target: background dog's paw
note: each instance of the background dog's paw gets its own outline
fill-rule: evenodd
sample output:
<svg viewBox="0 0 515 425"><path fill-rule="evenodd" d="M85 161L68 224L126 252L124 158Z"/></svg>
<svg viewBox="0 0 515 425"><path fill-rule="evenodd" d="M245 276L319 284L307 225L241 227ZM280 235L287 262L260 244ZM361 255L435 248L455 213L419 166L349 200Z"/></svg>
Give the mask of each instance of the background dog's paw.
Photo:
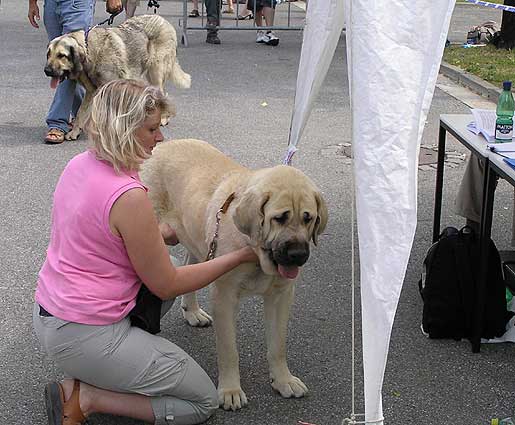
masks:
<svg viewBox="0 0 515 425"><path fill-rule="evenodd" d="M240 387L236 388L230 389L219 388L218 390L219 406L226 410L230 410L235 411L247 405L248 401L246 396L242 389Z"/></svg>
<svg viewBox="0 0 515 425"><path fill-rule="evenodd" d="M182 307L182 313L184 318L190 326L197 327L203 327L212 326L213 320L210 315L200 308L195 310L190 311Z"/></svg>
<svg viewBox="0 0 515 425"><path fill-rule="evenodd" d="M281 394L282 397L287 398L295 397L296 398L303 397L308 391L307 386L298 378L292 375L290 375L288 379L284 380L272 380L271 384L273 389Z"/></svg>
<svg viewBox="0 0 515 425"><path fill-rule="evenodd" d="M72 130L67 133L66 132L65 139L68 140L77 140L81 133L81 129L77 129L73 128Z"/></svg>

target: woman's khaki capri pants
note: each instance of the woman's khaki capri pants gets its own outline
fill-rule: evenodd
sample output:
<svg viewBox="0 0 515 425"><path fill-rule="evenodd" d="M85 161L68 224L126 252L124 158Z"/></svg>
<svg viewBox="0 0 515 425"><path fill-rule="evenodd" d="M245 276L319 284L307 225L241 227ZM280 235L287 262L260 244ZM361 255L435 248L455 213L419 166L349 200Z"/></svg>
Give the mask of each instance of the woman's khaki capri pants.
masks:
<svg viewBox="0 0 515 425"><path fill-rule="evenodd" d="M201 423L208 419L218 407L216 388L206 373L192 358L176 345L166 339L156 336L130 325L130 320L126 318L112 325L100 326L87 325L70 322L53 317L42 317L39 313L39 305L35 303L33 314L34 329L41 344L57 365L66 375L100 388L122 393L136 393L151 397L151 403L155 418L155 425L181 425ZM173 303L173 300L163 303L162 316L166 313Z"/></svg>

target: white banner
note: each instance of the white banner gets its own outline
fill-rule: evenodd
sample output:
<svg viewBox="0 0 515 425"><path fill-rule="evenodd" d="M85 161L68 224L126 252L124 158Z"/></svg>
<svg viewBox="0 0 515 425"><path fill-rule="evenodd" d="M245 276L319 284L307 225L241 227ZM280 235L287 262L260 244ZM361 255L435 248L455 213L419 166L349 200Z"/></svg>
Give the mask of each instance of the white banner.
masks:
<svg viewBox="0 0 515 425"><path fill-rule="evenodd" d="M288 154L284 161L286 164L295 151L311 111L313 103L317 96L331 62L344 25L343 4L342 0L314 0L309 3L304 30L303 43L300 60L296 91L294 109L290 130Z"/></svg>
<svg viewBox="0 0 515 425"><path fill-rule="evenodd" d="M347 48L353 132L352 141L356 190L356 199L360 260L365 406L365 420L383 424L383 414L381 393L392 326L411 250L417 222L417 180L418 156L423 129L434 90L455 0L346 0Z"/></svg>

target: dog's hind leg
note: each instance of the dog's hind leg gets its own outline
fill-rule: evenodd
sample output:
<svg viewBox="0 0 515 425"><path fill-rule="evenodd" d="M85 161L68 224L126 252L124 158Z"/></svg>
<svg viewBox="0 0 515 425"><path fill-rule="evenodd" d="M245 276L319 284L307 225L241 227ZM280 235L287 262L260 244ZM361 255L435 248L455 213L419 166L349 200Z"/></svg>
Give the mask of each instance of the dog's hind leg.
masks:
<svg viewBox="0 0 515 425"><path fill-rule="evenodd" d="M147 71L147 78L151 85L158 87L166 94L165 88L166 80L166 71L163 66L163 64L155 63L150 65L149 69Z"/></svg>
<svg viewBox="0 0 515 425"><path fill-rule="evenodd" d="M187 321L189 325L196 327L203 327L210 326L213 322L212 317L199 307L196 292L192 292L182 296L181 302L181 306L183 317ZM197 259L188 253L185 260L185 264L194 264L198 263Z"/></svg>
<svg viewBox="0 0 515 425"><path fill-rule="evenodd" d="M267 358L269 365L270 375L272 388L286 398L295 397L303 397L308 391L306 385L298 378L292 375L287 365L286 354L286 343L287 329L290 307L292 303L294 291L293 282L289 286L280 292L271 294L264 297L265 324L267 347Z"/></svg>

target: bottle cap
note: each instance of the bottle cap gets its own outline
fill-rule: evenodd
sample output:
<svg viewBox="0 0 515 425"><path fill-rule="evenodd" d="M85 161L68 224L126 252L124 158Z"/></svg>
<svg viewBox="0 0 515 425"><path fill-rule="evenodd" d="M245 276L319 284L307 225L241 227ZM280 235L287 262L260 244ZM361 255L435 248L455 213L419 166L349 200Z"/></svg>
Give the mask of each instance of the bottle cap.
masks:
<svg viewBox="0 0 515 425"><path fill-rule="evenodd" d="M503 84L503 90L511 90L512 84L512 82L510 81L504 81Z"/></svg>

